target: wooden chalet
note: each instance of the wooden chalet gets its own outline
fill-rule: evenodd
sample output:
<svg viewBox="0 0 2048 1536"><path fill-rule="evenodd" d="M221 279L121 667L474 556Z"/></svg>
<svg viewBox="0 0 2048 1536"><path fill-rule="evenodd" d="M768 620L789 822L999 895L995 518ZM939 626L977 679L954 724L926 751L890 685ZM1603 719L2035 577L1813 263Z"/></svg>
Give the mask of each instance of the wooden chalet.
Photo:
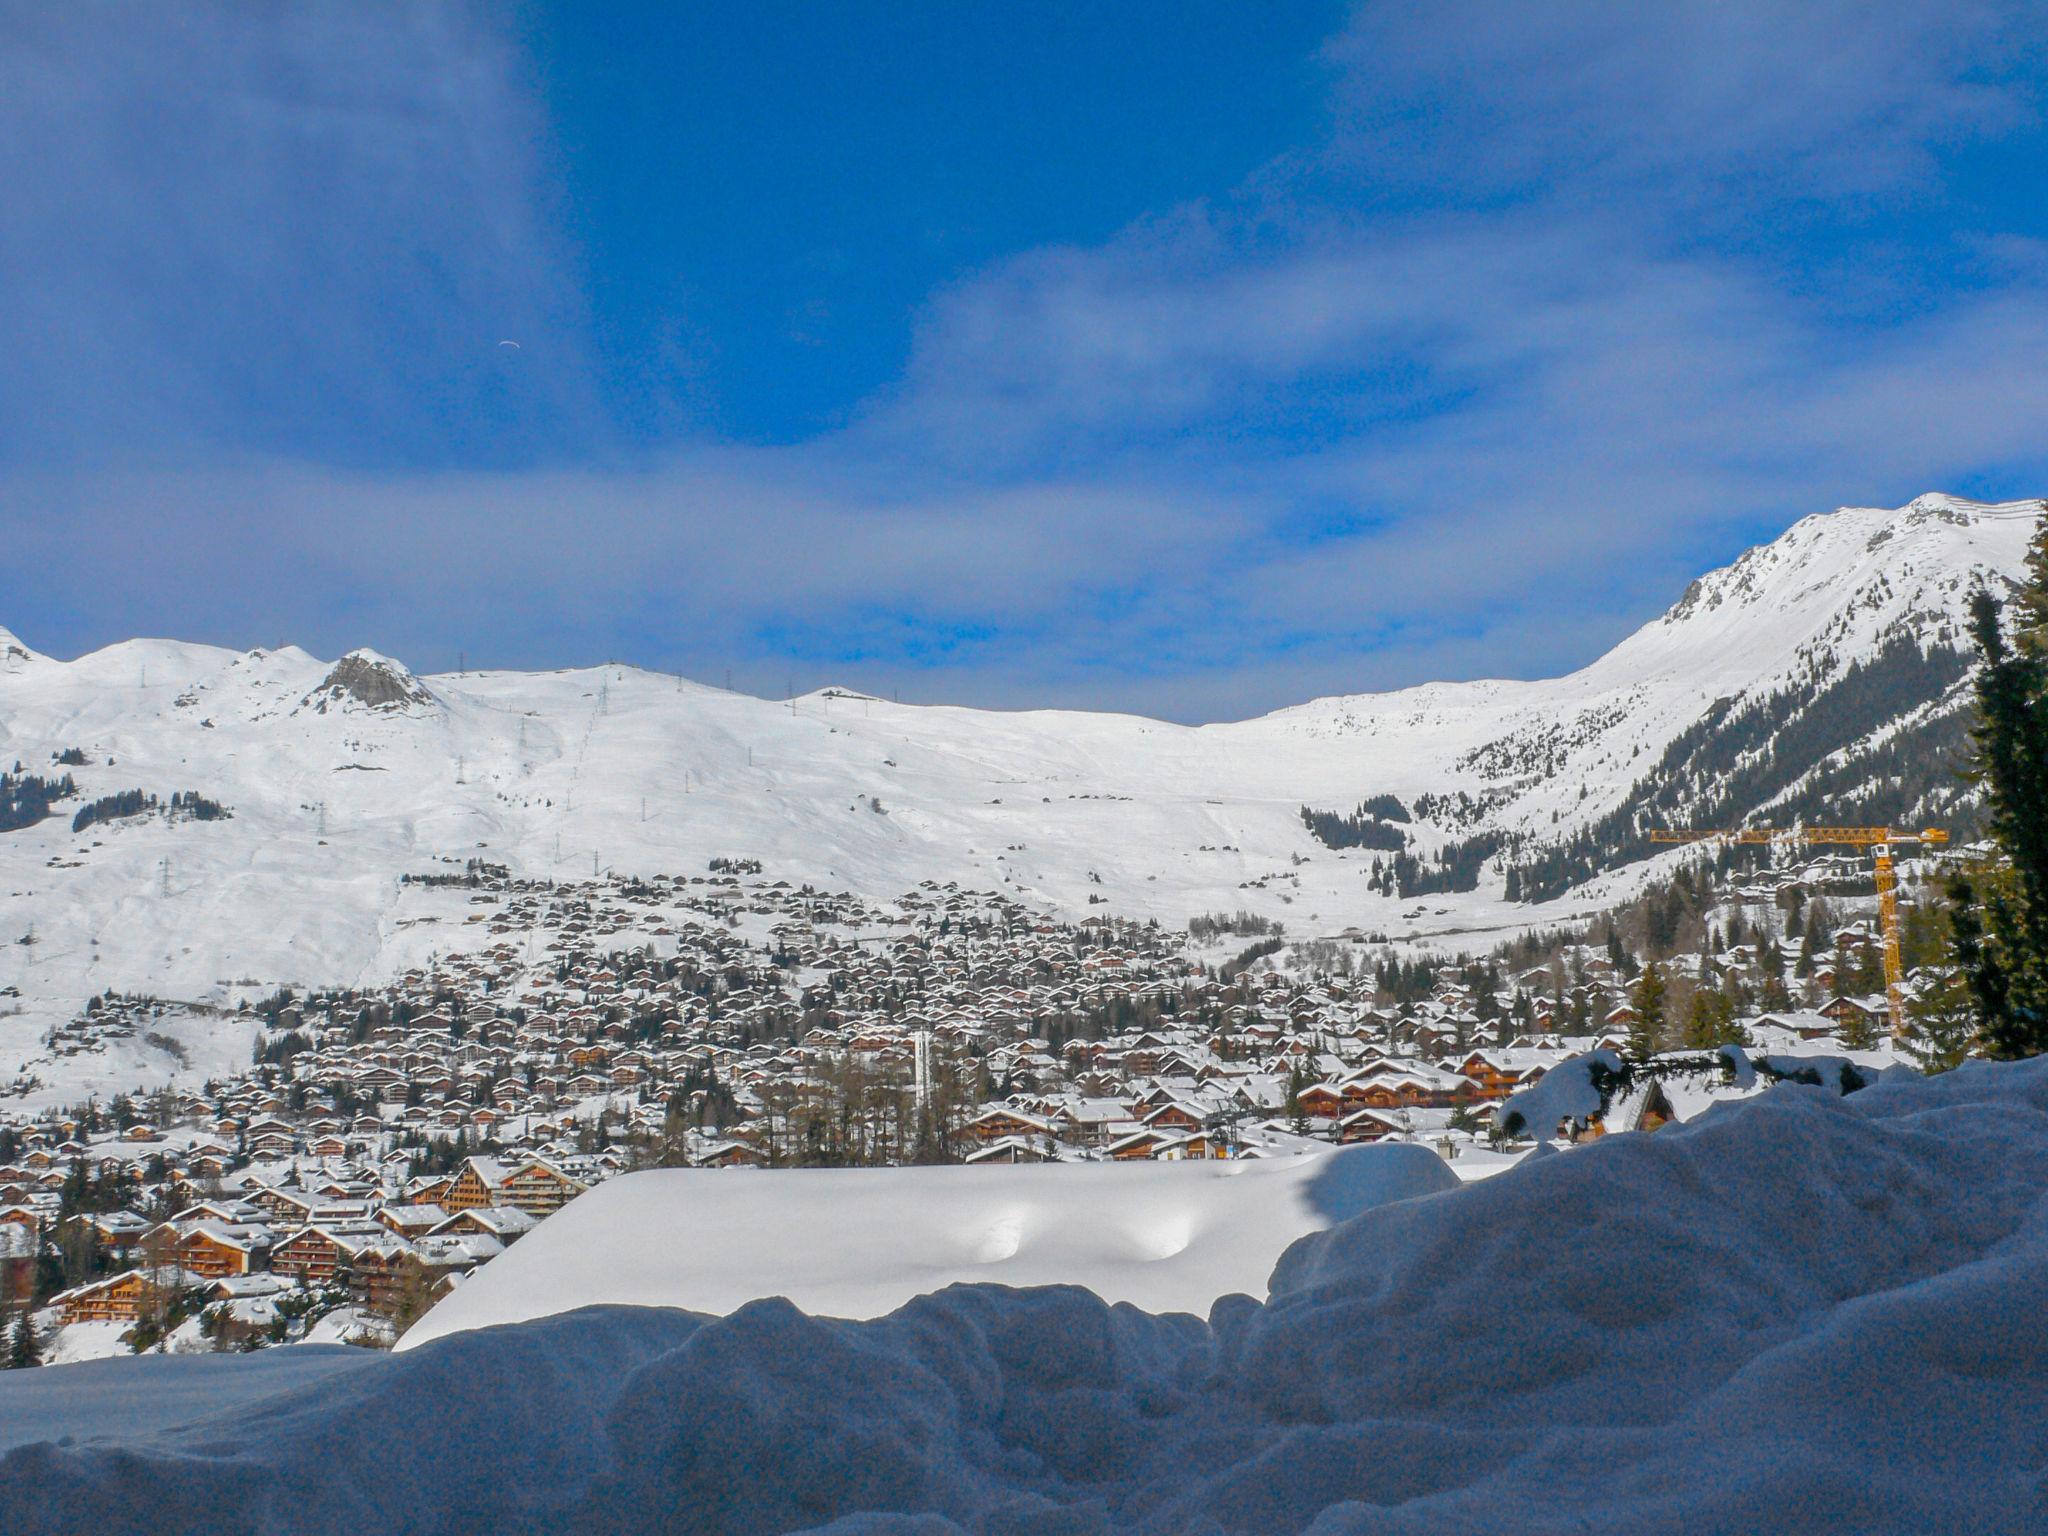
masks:
<svg viewBox="0 0 2048 1536"><path fill-rule="evenodd" d="M83 1322L117 1322L134 1323L172 1296L205 1284L204 1279L173 1267L131 1270L60 1293L51 1300L65 1326Z"/></svg>

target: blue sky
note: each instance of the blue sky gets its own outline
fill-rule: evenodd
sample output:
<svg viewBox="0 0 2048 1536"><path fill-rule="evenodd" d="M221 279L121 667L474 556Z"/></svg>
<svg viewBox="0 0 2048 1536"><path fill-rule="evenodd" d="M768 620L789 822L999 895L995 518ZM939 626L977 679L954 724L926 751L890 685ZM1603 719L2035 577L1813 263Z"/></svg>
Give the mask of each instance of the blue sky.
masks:
<svg viewBox="0 0 2048 1536"><path fill-rule="evenodd" d="M146 632L232 644L374 645L426 669L632 661L772 693L837 681L934 701L1122 708L1198 720L1434 677L1549 674L1582 663L1668 603L1691 576L1814 509L1902 502L1930 487L1998 497L2048 488L2048 60L2039 8L1937 4L1567 4L396 6L15 8L0 32L0 623L58 655Z"/></svg>

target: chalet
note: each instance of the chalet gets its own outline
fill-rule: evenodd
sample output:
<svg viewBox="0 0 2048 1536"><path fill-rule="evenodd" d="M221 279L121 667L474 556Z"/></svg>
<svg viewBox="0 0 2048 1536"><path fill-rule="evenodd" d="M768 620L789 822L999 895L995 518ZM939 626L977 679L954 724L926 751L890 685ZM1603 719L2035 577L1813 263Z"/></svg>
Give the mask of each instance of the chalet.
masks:
<svg viewBox="0 0 2048 1536"><path fill-rule="evenodd" d="M407 1202L419 1204L445 1204L445 1197L454 1180L448 1176L430 1176L410 1181L404 1187L404 1197Z"/></svg>
<svg viewBox="0 0 2048 1536"><path fill-rule="evenodd" d="M333 1284L336 1275L349 1269L356 1254L382 1241L403 1241L386 1228L373 1224L344 1228L309 1226L300 1229L276 1244L271 1255L272 1269L315 1289Z"/></svg>
<svg viewBox="0 0 2048 1536"><path fill-rule="evenodd" d="M764 1165L768 1160L765 1152L747 1142L735 1139L705 1147L696 1158L695 1163L697 1167L714 1168L754 1167Z"/></svg>
<svg viewBox="0 0 2048 1536"><path fill-rule="evenodd" d="M51 1299L64 1325L86 1322L135 1322L174 1296L205 1285L205 1279L174 1267L131 1270L60 1293Z"/></svg>
<svg viewBox="0 0 2048 1536"><path fill-rule="evenodd" d="M452 1214L431 1229L428 1235L436 1238L478 1235L491 1237L502 1245L509 1245L536 1225L539 1218L513 1205L473 1208Z"/></svg>
<svg viewBox="0 0 2048 1536"><path fill-rule="evenodd" d="M526 1162L502 1179L494 1203L513 1207L539 1218L553 1213L585 1190L587 1185L544 1160L535 1159Z"/></svg>
<svg viewBox="0 0 2048 1536"><path fill-rule="evenodd" d="M1143 1124L1149 1128L1184 1133L1199 1131L1204 1126L1204 1117L1197 1111L1183 1103L1170 1101L1140 1117Z"/></svg>
<svg viewBox="0 0 2048 1536"><path fill-rule="evenodd" d="M1788 1030L1803 1041L1825 1040L1832 1037L1837 1027L1837 1019L1824 1013L1788 1010L1761 1015L1749 1027L1753 1032L1774 1028Z"/></svg>
<svg viewBox="0 0 2048 1536"><path fill-rule="evenodd" d="M1051 1122L1006 1106L996 1106L967 1122L964 1131L986 1144L1007 1137L1053 1137L1057 1130Z"/></svg>
<svg viewBox="0 0 2048 1536"><path fill-rule="evenodd" d="M1662 1083L1652 1081L1640 1104L1635 1107L1631 1129L1646 1132L1653 1132L1679 1118Z"/></svg>
<svg viewBox="0 0 2048 1536"><path fill-rule="evenodd" d="M425 1288L427 1268L409 1240L387 1232L380 1237L363 1242L352 1250L347 1265L347 1287L352 1300L369 1310L387 1317L397 1314L403 1297L410 1291Z"/></svg>
<svg viewBox="0 0 2048 1536"><path fill-rule="evenodd" d="M1171 1140L1159 1147L1153 1155L1160 1160L1223 1160L1230 1156L1228 1147L1220 1136L1204 1131Z"/></svg>
<svg viewBox="0 0 2048 1536"><path fill-rule="evenodd" d="M448 1213L440 1204L385 1204L378 1209L374 1219L394 1232L409 1238L416 1238L434 1230L448 1219Z"/></svg>
<svg viewBox="0 0 2048 1536"><path fill-rule="evenodd" d="M1887 1017L1887 1006L1882 999L1870 999L1838 995L1825 1004L1818 1012L1844 1028L1878 1023Z"/></svg>
<svg viewBox="0 0 2048 1536"><path fill-rule="evenodd" d="M156 1227L145 1240L145 1251L154 1259L161 1249L161 1259L209 1280L249 1273L264 1268L272 1250L272 1235L267 1227L235 1225L209 1217L195 1219L175 1218Z"/></svg>
<svg viewBox="0 0 2048 1536"><path fill-rule="evenodd" d="M38 1243L35 1233L16 1225L0 1225L0 1309L26 1303L33 1294Z"/></svg>
<svg viewBox="0 0 2048 1536"><path fill-rule="evenodd" d="M1345 1109L1345 1094L1335 1083L1321 1082L1302 1089L1294 1096L1295 1104L1302 1113L1313 1118L1334 1119Z"/></svg>
<svg viewBox="0 0 2048 1536"><path fill-rule="evenodd" d="M1104 1149L1108 1156L1115 1161L1151 1160L1157 1158L1163 1149L1173 1144L1179 1138L1146 1128L1112 1142Z"/></svg>
<svg viewBox="0 0 2048 1536"><path fill-rule="evenodd" d="M439 1196L438 1203L451 1212L501 1203L500 1194L508 1172L498 1159L472 1155L457 1169L448 1186Z"/></svg>
<svg viewBox="0 0 2048 1536"><path fill-rule="evenodd" d="M90 1229L93 1241L101 1252L125 1261L152 1228L146 1218L124 1209L105 1212L83 1213L69 1218L66 1226L82 1226Z"/></svg>
<svg viewBox="0 0 2048 1536"><path fill-rule="evenodd" d="M1360 1109L1343 1116L1338 1122L1337 1139L1340 1144L1356 1144L1376 1142L1400 1133L1401 1127L1382 1110Z"/></svg>

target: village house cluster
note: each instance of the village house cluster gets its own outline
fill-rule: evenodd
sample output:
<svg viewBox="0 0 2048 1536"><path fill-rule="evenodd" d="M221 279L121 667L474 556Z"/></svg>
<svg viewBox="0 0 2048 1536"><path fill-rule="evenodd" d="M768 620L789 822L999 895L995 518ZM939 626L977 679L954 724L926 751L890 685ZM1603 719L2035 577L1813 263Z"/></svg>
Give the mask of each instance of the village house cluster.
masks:
<svg viewBox="0 0 2048 1536"><path fill-rule="evenodd" d="M1638 1031L1636 968L1618 944L1567 943L1537 966L1401 963L1350 940L1248 945L1226 933L1192 948L1187 933L1106 917L1064 923L998 895L927 884L886 906L764 878L751 861L719 861L707 876L547 884L481 864L412 881L405 920L437 935L434 956L377 990L278 992L244 1006L256 1057L241 1077L32 1114L0 1113L0 1311L33 1307L42 1340L96 1324L134 1344L234 1349L310 1336L384 1341L585 1188L633 1168L1249 1157L1395 1138L1425 1140L1450 1156L1497 1157L1483 1110L1565 1058ZM1866 989L1877 944L1867 922L1850 922L1793 951L1776 937L1712 943L1665 962L1676 979L1786 1006L1745 1008L1739 1030L1770 1046L1869 1034L1885 1003ZM164 1002L106 995L53 1037L52 1048L76 1052L160 1028ZM1651 1126L1675 1112L1662 1100L1631 1112Z"/></svg>

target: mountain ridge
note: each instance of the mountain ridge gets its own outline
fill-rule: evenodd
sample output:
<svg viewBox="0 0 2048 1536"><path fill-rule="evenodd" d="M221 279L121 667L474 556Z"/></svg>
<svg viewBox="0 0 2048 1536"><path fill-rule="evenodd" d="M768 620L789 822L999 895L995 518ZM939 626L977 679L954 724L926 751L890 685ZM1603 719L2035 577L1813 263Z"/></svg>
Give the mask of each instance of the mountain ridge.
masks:
<svg viewBox="0 0 2048 1536"><path fill-rule="evenodd" d="M406 923L401 877L481 857L535 878L701 872L712 857L759 858L771 876L888 899L927 879L995 890L1072 918L1103 910L1179 926L1195 913L1246 909L1286 922L1291 937L1380 932L1448 944L1459 934L1553 923L1609 904L1661 866L1643 838L1649 825L1864 807L1872 816L1966 815L1944 759L1959 750L1969 667L1962 612L1976 583L2011 584L2044 504L1924 496L1902 508L1818 513L1693 584L1676 604L1584 668L1554 680L1441 683L1315 700L1244 721L1186 727L1129 715L902 705L837 687L772 702L619 665L554 672L459 672L418 677L375 652L327 665L295 647L239 652L172 641L128 641L64 663L28 650L0 670L0 763L35 775L72 752L79 804L114 795L199 793L233 812L222 820L118 819L74 835L70 802L0 838L0 991L14 987L22 1013L0 1023L0 1071L35 1054L30 1033L106 987L218 1002L240 986L377 982L461 936ZM1329 847L1304 812L1339 818L1379 796L1413 814L1377 847Z"/></svg>

